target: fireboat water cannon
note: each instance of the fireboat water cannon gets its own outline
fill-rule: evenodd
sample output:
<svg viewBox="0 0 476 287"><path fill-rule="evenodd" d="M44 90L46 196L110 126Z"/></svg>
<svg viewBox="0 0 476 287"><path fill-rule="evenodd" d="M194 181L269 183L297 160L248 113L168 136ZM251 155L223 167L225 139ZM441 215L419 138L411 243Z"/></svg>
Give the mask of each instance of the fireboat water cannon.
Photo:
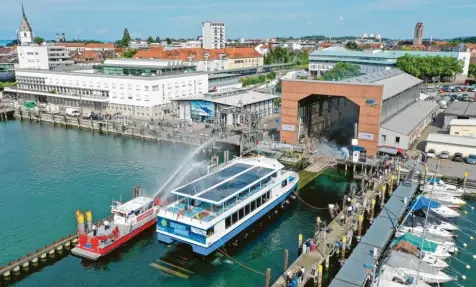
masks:
<svg viewBox="0 0 476 287"><path fill-rule="evenodd" d="M124 203L116 201L112 203L110 216L94 224L92 223L92 211L86 211L87 229L85 227L85 215L79 210L76 211L76 215L78 227L78 245L71 250L73 255L93 260L97 260L111 252L156 223L157 219L157 212L159 207L160 201L157 199L142 196L142 189L139 185L132 189L132 199Z"/></svg>

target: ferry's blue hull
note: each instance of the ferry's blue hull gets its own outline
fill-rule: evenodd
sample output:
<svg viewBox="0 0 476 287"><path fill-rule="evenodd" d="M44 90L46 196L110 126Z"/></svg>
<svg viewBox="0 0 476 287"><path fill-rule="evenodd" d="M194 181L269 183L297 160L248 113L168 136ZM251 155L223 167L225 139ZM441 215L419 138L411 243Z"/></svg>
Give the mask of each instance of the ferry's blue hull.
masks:
<svg viewBox="0 0 476 287"><path fill-rule="evenodd" d="M267 206L249 219L242 223L230 232L217 241L211 245L207 247L200 246L195 244L168 236L157 232L157 239L162 242L169 244L173 243L175 241L179 241L191 245L194 252L202 255L206 256L213 252L222 246L231 239L233 238L259 219L277 206L283 204L286 199L291 193L297 189L298 181L296 181L291 189L269 205Z"/></svg>

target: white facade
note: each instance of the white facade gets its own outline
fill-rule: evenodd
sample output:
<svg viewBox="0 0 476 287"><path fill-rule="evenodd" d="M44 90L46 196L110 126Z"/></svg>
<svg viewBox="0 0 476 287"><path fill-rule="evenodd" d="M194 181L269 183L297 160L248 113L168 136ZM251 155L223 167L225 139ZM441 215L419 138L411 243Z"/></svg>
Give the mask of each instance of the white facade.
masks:
<svg viewBox="0 0 476 287"><path fill-rule="evenodd" d="M206 49L219 49L224 48L226 43L225 30L225 24L222 22L202 22L202 47Z"/></svg>
<svg viewBox="0 0 476 287"><path fill-rule="evenodd" d="M435 150L435 154L439 154L443 151L447 151L452 157L456 153L462 153L464 157L466 157L471 154L476 154L476 138L472 137L457 136L453 136L444 134L430 134L427 139L427 142L425 150L427 152L431 149Z"/></svg>
<svg viewBox="0 0 476 287"><path fill-rule="evenodd" d="M464 119L452 119L450 123L450 135L457 136L461 136L476 137L476 120Z"/></svg>
<svg viewBox="0 0 476 287"><path fill-rule="evenodd" d="M17 46L17 50L19 65L17 66L21 69L33 69L38 70L36 69L49 70L48 55L48 46Z"/></svg>
<svg viewBox="0 0 476 287"><path fill-rule="evenodd" d="M208 92L208 74L197 73L144 77L126 76L118 76L88 73L84 71L66 72L16 70L18 92L34 95L38 94L52 98L59 98L69 100L63 105L72 106L77 106L78 100L85 101L106 103L109 109L136 116L155 117L154 108L171 103L172 99Z"/></svg>
<svg viewBox="0 0 476 287"><path fill-rule="evenodd" d="M48 61L50 68L54 68L55 66L62 65L71 65L75 63L72 59L71 61L70 53L65 47L61 46L47 46L48 50Z"/></svg>
<svg viewBox="0 0 476 287"><path fill-rule="evenodd" d="M21 21L20 28L17 32L18 34L17 36L19 41L19 45L29 45L33 43L34 43L34 35L30 24L26 16L23 5L22 3L22 19Z"/></svg>
<svg viewBox="0 0 476 287"><path fill-rule="evenodd" d="M146 49L150 47L150 46L147 41L130 41L129 44L129 48L132 49Z"/></svg>

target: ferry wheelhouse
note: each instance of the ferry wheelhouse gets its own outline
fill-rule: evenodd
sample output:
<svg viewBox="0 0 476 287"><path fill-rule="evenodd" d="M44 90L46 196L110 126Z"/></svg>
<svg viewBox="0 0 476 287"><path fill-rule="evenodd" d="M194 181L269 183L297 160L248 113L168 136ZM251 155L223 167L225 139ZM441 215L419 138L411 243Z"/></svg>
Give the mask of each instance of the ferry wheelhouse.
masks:
<svg viewBox="0 0 476 287"><path fill-rule="evenodd" d="M285 203L286 198L297 188L299 178L297 173L285 170L283 165L274 159L262 157L241 158L230 161L223 167L216 171L171 191L175 201L164 205L158 210L157 227L157 236L158 240L169 244L177 241L191 245L194 252L205 256L222 246L274 208Z"/></svg>

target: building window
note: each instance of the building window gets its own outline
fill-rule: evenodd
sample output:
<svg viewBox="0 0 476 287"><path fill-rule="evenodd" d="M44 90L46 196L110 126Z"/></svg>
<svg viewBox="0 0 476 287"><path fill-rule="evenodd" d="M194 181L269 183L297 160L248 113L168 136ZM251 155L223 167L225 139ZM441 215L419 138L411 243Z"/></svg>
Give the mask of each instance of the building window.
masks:
<svg viewBox="0 0 476 287"><path fill-rule="evenodd" d="M136 90L139 91L140 91L140 85L136 85Z"/></svg>
<svg viewBox="0 0 476 287"><path fill-rule="evenodd" d="M386 135L381 135L381 142L384 142L385 144L386 140Z"/></svg>
<svg viewBox="0 0 476 287"><path fill-rule="evenodd" d="M149 86L144 86L144 90L147 91L149 91Z"/></svg>
<svg viewBox="0 0 476 287"><path fill-rule="evenodd" d="M132 100L133 98L132 94L128 94L128 99Z"/></svg>
<svg viewBox="0 0 476 287"><path fill-rule="evenodd" d="M124 89L124 85L122 84L120 84L120 89Z"/></svg>
<svg viewBox="0 0 476 287"><path fill-rule="evenodd" d="M400 137L395 137L395 143L398 144L400 143Z"/></svg>
<svg viewBox="0 0 476 287"><path fill-rule="evenodd" d="M132 88L132 84L128 84L128 90L131 90Z"/></svg>

